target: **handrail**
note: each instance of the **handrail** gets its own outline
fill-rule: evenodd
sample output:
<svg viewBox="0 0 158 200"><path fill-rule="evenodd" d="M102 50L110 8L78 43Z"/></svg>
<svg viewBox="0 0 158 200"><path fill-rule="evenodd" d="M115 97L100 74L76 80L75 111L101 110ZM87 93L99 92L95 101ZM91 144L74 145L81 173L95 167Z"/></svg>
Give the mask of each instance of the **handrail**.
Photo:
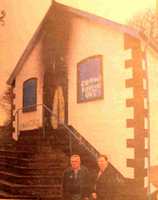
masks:
<svg viewBox="0 0 158 200"><path fill-rule="evenodd" d="M72 127L72 128L64 122L63 121L59 121L59 125L62 126L63 126L63 128L67 130L66 133L68 133L69 137L69 143L70 155L72 155L72 136L77 140L79 144L83 146L85 150L86 150L93 156L96 161L100 154L84 137L81 134L75 130L71 130L75 128ZM50 116L53 116L57 119L58 118L57 115L52 112L52 111L47 105L43 104L38 104L34 105L28 107L36 106L40 106L46 110L52 115ZM114 166L110 164L113 169L116 170ZM17 109L20 110L24 109L24 107L23 107L21 108ZM120 174L122 178L123 176L119 171L119 176ZM16 113L20 112L18 111L19 112L14 112Z"/></svg>
<svg viewBox="0 0 158 200"><path fill-rule="evenodd" d="M68 134L69 134L70 144L69 142L70 147L69 147L71 152L72 152L72 148L71 144L72 146L71 136L72 136L77 140L79 144L83 146L95 159L99 156L99 152L91 145L90 145L88 141L76 131L74 131L64 122L59 120L59 124L64 127ZM52 111L47 105L43 104L34 104L34 105L23 107L17 109L14 114L16 118L17 115L17 133L18 137L20 133L19 130L19 123L18 119L19 115L19 111L22 110L27 109L31 107L36 107L34 106L38 107L41 106L43 108L51 114L52 117L53 115L56 119L58 118L57 115L52 112Z"/></svg>
<svg viewBox="0 0 158 200"><path fill-rule="evenodd" d="M59 120L59 124L63 126L68 132L70 134L78 141L80 145L83 145L85 149L89 152L96 158L99 156L99 152L92 147L93 146L89 144L88 141L86 141L84 137L78 134L79 135L75 134L77 132L75 131L76 132L72 131L72 130L67 124L62 121L61 123ZM46 110L50 112L51 115L56 117L57 119L57 115L55 115L52 111L47 105L43 104L43 106Z"/></svg>

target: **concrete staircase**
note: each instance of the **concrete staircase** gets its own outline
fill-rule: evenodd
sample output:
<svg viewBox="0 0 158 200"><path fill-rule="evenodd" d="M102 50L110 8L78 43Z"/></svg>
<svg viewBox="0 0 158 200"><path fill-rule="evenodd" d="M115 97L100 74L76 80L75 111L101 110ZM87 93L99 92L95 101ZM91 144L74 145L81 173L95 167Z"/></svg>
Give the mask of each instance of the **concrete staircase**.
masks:
<svg viewBox="0 0 158 200"><path fill-rule="evenodd" d="M7 138L7 142L4 142L4 145L1 144L0 153L0 199L30 199L53 200L62 200L62 181L63 173L69 162L69 158L71 154L80 154L82 162L90 171L92 175L97 168L96 157L99 153L71 126L69 131L62 128L57 130L53 130L51 129L46 131L47 135L44 136L41 130L37 130L31 131L21 132L18 142L13 142L11 139ZM120 200L145 200L137 196L134 192L132 185L128 183L128 180L125 184L125 188L121 188L117 199ZM122 180L126 181L116 169L111 165L113 171L115 177L116 173Z"/></svg>
<svg viewBox="0 0 158 200"><path fill-rule="evenodd" d="M68 157L61 150L56 148L56 145L52 140L50 145L50 138L43 139L40 134L36 133L28 133L30 134L22 133L19 140L15 145L5 145L0 151L0 199L45 199L60 200L62 196L62 188L61 190L62 182L62 177L64 169L68 166Z"/></svg>

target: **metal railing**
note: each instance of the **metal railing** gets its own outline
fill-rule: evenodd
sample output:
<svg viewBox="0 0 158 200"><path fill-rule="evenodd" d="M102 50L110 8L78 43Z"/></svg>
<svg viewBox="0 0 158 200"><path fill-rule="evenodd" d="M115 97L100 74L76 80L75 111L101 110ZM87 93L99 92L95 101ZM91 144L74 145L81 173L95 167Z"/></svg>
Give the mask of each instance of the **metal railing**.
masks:
<svg viewBox="0 0 158 200"><path fill-rule="evenodd" d="M71 126L68 125L64 122L59 120L59 125L65 129L69 136L69 144L70 154L72 154L72 138L74 138L78 143L80 145L87 151L96 159L99 155L99 153L86 139ZM47 137L45 127L44 111L46 111L52 116L56 119L58 119L58 116L52 112L52 111L47 105L43 104L35 104L37 105L33 105L25 107L18 108L15 112L14 115L16 122L16 129L18 137L20 136L20 130L19 126L20 122L20 111L34 107L39 108L37 107L42 107L42 111L43 123L42 127L43 129L43 137Z"/></svg>

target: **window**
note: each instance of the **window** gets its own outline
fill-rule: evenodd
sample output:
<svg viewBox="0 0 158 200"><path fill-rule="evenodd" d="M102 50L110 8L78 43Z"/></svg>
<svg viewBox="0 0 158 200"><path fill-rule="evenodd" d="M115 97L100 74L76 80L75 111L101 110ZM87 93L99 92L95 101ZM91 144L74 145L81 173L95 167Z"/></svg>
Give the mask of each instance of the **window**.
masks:
<svg viewBox="0 0 158 200"><path fill-rule="evenodd" d="M37 89L37 79L35 78L31 78L33 79L26 80L23 85L23 112L35 111L36 109L37 91L36 93Z"/></svg>
<svg viewBox="0 0 158 200"><path fill-rule="evenodd" d="M77 66L77 101L78 103L95 100L104 98L103 97L103 82L102 63L102 56L100 55L95 56L89 57L81 61Z"/></svg>

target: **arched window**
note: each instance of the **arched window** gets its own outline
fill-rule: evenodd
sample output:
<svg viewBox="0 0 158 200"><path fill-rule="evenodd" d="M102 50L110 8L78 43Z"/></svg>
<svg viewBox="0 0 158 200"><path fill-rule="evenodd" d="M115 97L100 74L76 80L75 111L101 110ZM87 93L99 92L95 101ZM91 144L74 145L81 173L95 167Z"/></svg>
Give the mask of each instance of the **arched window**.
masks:
<svg viewBox="0 0 158 200"><path fill-rule="evenodd" d="M36 110L37 98L37 80L36 78L32 78L28 80L26 80L23 84L23 112L35 111Z"/></svg>
<svg viewBox="0 0 158 200"><path fill-rule="evenodd" d="M96 55L87 58L78 63L77 68L77 102L80 103L95 100L104 98L103 97L103 83L102 60L102 56L100 55Z"/></svg>

